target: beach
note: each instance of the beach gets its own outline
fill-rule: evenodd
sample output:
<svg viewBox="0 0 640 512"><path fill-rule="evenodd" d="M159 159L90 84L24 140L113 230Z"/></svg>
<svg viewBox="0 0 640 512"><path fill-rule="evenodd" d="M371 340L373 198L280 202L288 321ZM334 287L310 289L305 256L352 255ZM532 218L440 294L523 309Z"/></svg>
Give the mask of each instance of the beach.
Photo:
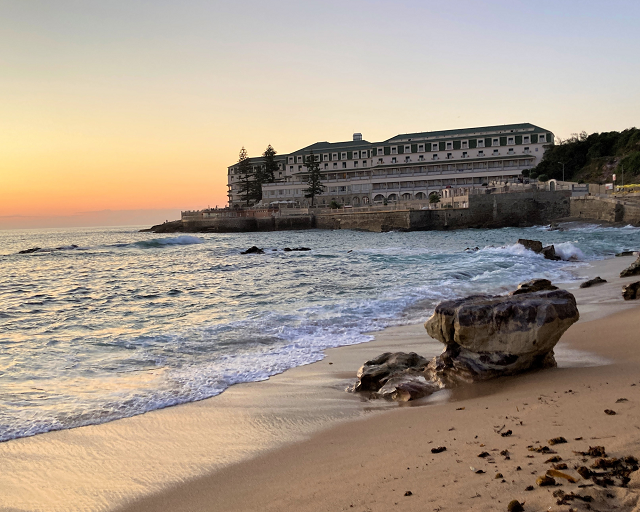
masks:
<svg viewBox="0 0 640 512"><path fill-rule="evenodd" d="M582 276L607 278L608 284L582 290L575 281L566 286L577 298L582 319L567 331L557 347L559 367L440 392L428 398L405 404L367 399L344 391L362 362L385 351L415 351L428 357L437 354L442 346L427 337L422 325L396 326L377 333L373 342L327 350L324 361L292 369L263 382L239 384L216 397L103 424L47 433L0 444L2 471L0 510L150 510L392 510L497 510L513 499L527 502L527 510L546 508L556 503L548 487L525 491L546 468L547 455L528 452L527 447L561 435L570 441L556 449L571 468L577 457L572 451L586 451L590 445L603 445L611 456L640 455L640 419L636 405L640 397L637 304L621 300L621 285L635 278L619 279L616 275L634 259L626 257L593 262L576 270ZM620 505L636 498L625 489L613 489L596 498ZM441 445L448 449L435 455L430 450ZM508 438L496 432L500 429L514 431ZM511 453L509 461L498 453L505 449ZM617 415L605 415L604 409L614 409ZM492 455L487 458L476 457L485 450ZM564 484L565 491L579 484ZM499 471L505 478L493 478Z"/></svg>

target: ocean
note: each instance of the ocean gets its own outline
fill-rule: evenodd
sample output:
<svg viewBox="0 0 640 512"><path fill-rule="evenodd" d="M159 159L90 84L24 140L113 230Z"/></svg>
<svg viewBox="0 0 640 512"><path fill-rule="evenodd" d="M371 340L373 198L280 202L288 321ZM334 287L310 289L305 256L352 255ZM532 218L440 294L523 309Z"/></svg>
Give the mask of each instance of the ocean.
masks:
<svg viewBox="0 0 640 512"><path fill-rule="evenodd" d="M0 441L114 420L169 406L213 397L236 383L264 380L289 368L318 361L326 348L371 341L373 332L391 326L425 321L440 300L476 293L505 293L524 280L539 277L565 282L586 277L585 262L640 248L640 227L612 228L573 223L564 231L549 231L546 227L399 233L372 233L348 231L303 231L231 234L163 235L138 232L139 227L13 231L0 231ZM549 261L514 243L521 237L554 244L563 261ZM239 254L254 244L266 250L264 254ZM309 247L310 251L283 252L283 248ZM36 247L40 249L26 255L18 252Z"/></svg>

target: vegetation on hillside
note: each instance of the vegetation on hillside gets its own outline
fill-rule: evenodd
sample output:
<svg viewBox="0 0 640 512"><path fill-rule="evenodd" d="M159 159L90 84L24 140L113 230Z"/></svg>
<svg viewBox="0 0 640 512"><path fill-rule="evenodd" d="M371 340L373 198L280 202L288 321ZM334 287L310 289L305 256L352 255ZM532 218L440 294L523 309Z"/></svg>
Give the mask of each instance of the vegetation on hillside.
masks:
<svg viewBox="0 0 640 512"><path fill-rule="evenodd" d="M613 131L587 135L584 131L579 134L573 134L569 139L563 140L547 149L542 160L538 166L531 170L531 177L537 177L543 174L545 178L562 180L564 162L565 181L576 181L588 183L600 183L611 182L613 173L617 174L617 184L622 183L622 170L624 169L624 184L640 183L640 129L631 128L620 132Z"/></svg>

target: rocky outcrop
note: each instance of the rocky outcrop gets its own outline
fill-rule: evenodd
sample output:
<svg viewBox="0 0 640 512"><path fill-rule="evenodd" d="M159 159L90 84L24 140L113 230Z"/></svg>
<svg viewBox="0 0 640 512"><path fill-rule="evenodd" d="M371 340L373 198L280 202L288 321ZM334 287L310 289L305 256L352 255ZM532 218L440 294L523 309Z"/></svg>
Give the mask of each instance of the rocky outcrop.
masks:
<svg viewBox="0 0 640 512"><path fill-rule="evenodd" d="M640 281L632 283L623 286L622 293L624 300L633 300L640 299Z"/></svg>
<svg viewBox="0 0 640 512"><path fill-rule="evenodd" d="M264 250L256 246L252 246L252 247L246 250L247 251L243 251L239 254L264 254Z"/></svg>
<svg viewBox="0 0 640 512"><path fill-rule="evenodd" d="M598 276L590 280L584 282L580 284L580 288L587 288L592 287L592 286L606 283L607 281Z"/></svg>
<svg viewBox="0 0 640 512"><path fill-rule="evenodd" d="M549 245L551 246L547 246L542 249L541 254L547 259L557 261L561 260L562 258L556 254L554 245Z"/></svg>
<svg viewBox="0 0 640 512"><path fill-rule="evenodd" d="M536 253L541 254L547 259L554 260L561 260L561 258L556 254L554 245L543 247L543 245L540 241L524 239L519 239L517 243L532 251Z"/></svg>
<svg viewBox="0 0 640 512"><path fill-rule="evenodd" d="M536 253L540 253L542 251L543 247L543 246L542 242L534 240L523 239L519 239L517 243L524 246L527 249L531 250Z"/></svg>
<svg viewBox="0 0 640 512"><path fill-rule="evenodd" d="M41 248L39 247L35 247L28 249L19 251L18 254L30 254L41 251Z"/></svg>
<svg viewBox="0 0 640 512"><path fill-rule="evenodd" d="M636 261L627 268L620 273L621 278L634 276L639 275L640 275L640 256L639 256Z"/></svg>
<svg viewBox="0 0 640 512"><path fill-rule="evenodd" d="M427 359L413 352L409 353L398 352L394 353L386 352L375 358L364 363L357 373L358 380L354 386L353 391L371 391L378 392L390 379L405 376L419 375L425 368L428 363ZM395 383L399 383L398 379Z"/></svg>
<svg viewBox="0 0 640 512"><path fill-rule="evenodd" d="M177 220L175 221L171 221L165 222L161 224L152 226L151 228L145 229L140 230L140 232L165 233L186 232L185 226L181 220Z"/></svg>
<svg viewBox="0 0 640 512"><path fill-rule="evenodd" d="M556 290L559 288L551 284L553 283L546 279L533 279L519 284L517 289L509 295L519 295L524 293L528 293L547 290Z"/></svg>
<svg viewBox="0 0 640 512"><path fill-rule="evenodd" d="M553 348L563 334L579 317L574 295L564 290L554 290L520 294L508 297L480 295L439 303L432 317L424 324L428 334L446 345L444 352L430 363L427 370L433 380L447 386L455 382L482 380L502 375L510 375L534 368L554 366Z"/></svg>
<svg viewBox="0 0 640 512"><path fill-rule="evenodd" d="M443 388L454 386L462 382L472 382L500 376L511 375L533 369L556 366L553 349L562 335L579 317L575 299L571 293L557 289L547 280L535 280L521 285L520 290L526 289L526 285L551 287L540 291L530 291L504 296L476 295L465 298L441 302L425 325L428 334L445 345L444 351L430 361L414 353L385 353L365 363L357 373L358 380L351 390L373 392L373 396L405 401L423 397Z"/></svg>
<svg viewBox="0 0 640 512"><path fill-rule="evenodd" d="M309 251L312 249L305 247L292 248L286 247L282 250L284 250L284 252L303 251Z"/></svg>

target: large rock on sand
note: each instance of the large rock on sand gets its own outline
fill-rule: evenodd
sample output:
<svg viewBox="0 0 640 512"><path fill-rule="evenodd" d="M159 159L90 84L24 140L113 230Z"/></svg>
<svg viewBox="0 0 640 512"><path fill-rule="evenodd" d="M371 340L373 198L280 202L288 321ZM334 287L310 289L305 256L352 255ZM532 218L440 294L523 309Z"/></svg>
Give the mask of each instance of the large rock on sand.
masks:
<svg viewBox="0 0 640 512"><path fill-rule="evenodd" d="M639 275L640 275L640 255L637 260L631 265L620 273L621 278L634 276Z"/></svg>
<svg viewBox="0 0 640 512"><path fill-rule="evenodd" d="M580 318L574 296L565 290L553 290L519 294L507 297L480 295L442 302L437 306L433 315L425 324L428 334L446 345L445 351L428 365L427 372L431 379L445 385L458 381L482 380L496 376L515 374L532 368L554 366L553 349L564 332Z"/></svg>
<svg viewBox="0 0 640 512"><path fill-rule="evenodd" d="M624 300L635 300L640 298L640 281L632 283L630 283L624 286L622 293Z"/></svg>
<svg viewBox="0 0 640 512"><path fill-rule="evenodd" d="M422 375L428 363L427 359L413 352L409 353L398 352L394 353L386 352L375 358L364 363L357 373L358 380L352 389L356 391L368 391L379 392L382 397L397 398L393 395L396 390L400 390L400 394L409 394L415 399L421 392L423 397L431 392L432 387L428 386L423 376L421 380L416 378ZM421 391L420 388L428 388Z"/></svg>

